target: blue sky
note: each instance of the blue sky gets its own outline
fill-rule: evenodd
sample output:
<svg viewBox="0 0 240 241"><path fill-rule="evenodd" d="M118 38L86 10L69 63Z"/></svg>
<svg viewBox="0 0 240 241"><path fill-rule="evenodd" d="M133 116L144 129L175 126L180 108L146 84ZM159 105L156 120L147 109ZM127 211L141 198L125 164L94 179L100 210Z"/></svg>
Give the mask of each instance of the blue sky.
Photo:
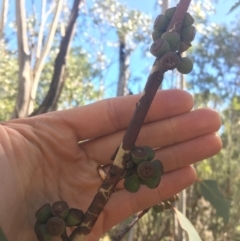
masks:
<svg viewBox="0 0 240 241"><path fill-rule="evenodd" d="M131 89L135 94L142 90L145 84L148 74L147 68L151 68L150 67L154 60L154 57L150 58L143 58L139 50L133 53L131 57L131 65L130 63L131 72L135 77L139 77L139 81L136 83L131 85ZM232 5L236 2L232 0L231 1L219 0L216 6L216 13L211 17L211 21L222 24L229 23L235 18L239 11L237 10L233 13L227 16L227 13ZM139 10L144 12L150 15L154 18L161 12L160 8L156 6L156 0L120 0L120 2L125 3L130 8ZM112 65L112 69L108 73L105 80L106 87L105 92L105 97L110 97L115 96L116 92L116 84L118 77L118 63L116 60L116 63ZM174 6L177 1L170 0L170 6ZM14 15L14 5L10 5L11 11ZM27 3L31 4L31 0L26 0ZM87 4L92 0L86 0ZM0 0L0 5L1 7L2 0ZM41 1L34 1L38 3ZM117 61L117 56L115 58ZM73 1L69 0L71 2Z"/></svg>

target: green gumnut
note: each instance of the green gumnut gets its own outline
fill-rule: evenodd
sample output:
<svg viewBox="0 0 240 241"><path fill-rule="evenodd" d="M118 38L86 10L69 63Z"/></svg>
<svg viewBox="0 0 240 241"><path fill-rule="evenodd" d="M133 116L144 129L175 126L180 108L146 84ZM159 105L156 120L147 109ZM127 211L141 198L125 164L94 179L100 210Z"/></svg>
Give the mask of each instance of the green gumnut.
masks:
<svg viewBox="0 0 240 241"><path fill-rule="evenodd" d="M131 161L136 164L137 164L137 165L141 163L141 162L148 161L152 160L155 154L155 153L151 148L147 146L142 146L144 147L134 147L132 151L131 152Z"/></svg>
<svg viewBox="0 0 240 241"><path fill-rule="evenodd" d="M165 40L161 38L153 42L153 43L150 48L150 52L156 57L160 57L167 52L170 51L170 47L169 43Z"/></svg>
<svg viewBox="0 0 240 241"><path fill-rule="evenodd" d="M157 40L157 39L161 38L161 37L164 32L162 31L154 30L152 33L152 37L153 41Z"/></svg>
<svg viewBox="0 0 240 241"><path fill-rule="evenodd" d="M140 188L140 179L138 175L136 174L132 174L132 175L126 178L124 182L124 186L126 190L132 193L133 193L137 192Z"/></svg>
<svg viewBox="0 0 240 241"><path fill-rule="evenodd" d="M34 226L34 231L38 239L38 241L49 241L51 240L53 236L50 235L47 231L46 224L43 224L39 222L36 222Z"/></svg>
<svg viewBox="0 0 240 241"><path fill-rule="evenodd" d="M159 213L164 211L165 207L165 206L164 202L162 202L158 204L153 206L152 208L155 213Z"/></svg>
<svg viewBox="0 0 240 241"><path fill-rule="evenodd" d="M46 229L48 234L54 236L60 236L66 229L66 225L63 219L59 217L53 217L49 219L46 225Z"/></svg>
<svg viewBox="0 0 240 241"><path fill-rule="evenodd" d="M170 21L172 18L175 12L176 8L177 7L173 7L168 9L167 9L164 14L168 19Z"/></svg>
<svg viewBox="0 0 240 241"><path fill-rule="evenodd" d="M184 52L192 46L191 43L186 42L182 41L179 46L178 49L179 54L183 53Z"/></svg>
<svg viewBox="0 0 240 241"><path fill-rule="evenodd" d="M184 17L182 27L186 27L190 26L194 24L194 18L191 16L192 15L187 12Z"/></svg>
<svg viewBox="0 0 240 241"><path fill-rule="evenodd" d="M173 205L173 203L168 200L166 200L165 202L164 200L165 209L171 209Z"/></svg>
<svg viewBox="0 0 240 241"><path fill-rule="evenodd" d="M71 208L69 211L69 212L65 220L67 226L69 227L76 226L80 224L84 217L84 215L83 211L79 209Z"/></svg>
<svg viewBox="0 0 240 241"><path fill-rule="evenodd" d="M143 146L143 147L147 153L147 157L146 161L150 161L154 158L155 154L155 152L151 147L147 146Z"/></svg>
<svg viewBox="0 0 240 241"><path fill-rule="evenodd" d="M165 15L161 14L159 15L158 15L154 22L154 30L163 31L165 31L167 29L169 22L168 18Z"/></svg>
<svg viewBox="0 0 240 241"><path fill-rule="evenodd" d="M187 74L191 72L193 68L193 62L190 58L186 57L184 57L180 59L180 63L178 64L177 69L180 73L185 74Z"/></svg>
<svg viewBox="0 0 240 241"><path fill-rule="evenodd" d="M47 203L45 204L36 211L35 215L38 221L42 223L46 223L48 220L48 219L52 217L51 206L49 203Z"/></svg>
<svg viewBox="0 0 240 241"><path fill-rule="evenodd" d="M153 176L151 178L144 180L145 184L148 188L152 189L156 188L159 184L161 179L161 175L162 176L164 172L162 163L158 160L155 160L151 162L154 167L155 172Z"/></svg>
<svg viewBox="0 0 240 241"><path fill-rule="evenodd" d="M187 26L189 27L185 27L181 29L181 37L185 42L189 42L189 43L193 41L196 34L196 30L194 26Z"/></svg>
<svg viewBox="0 0 240 241"><path fill-rule="evenodd" d="M165 40L169 43L171 51L175 51L177 50L179 46L181 41L180 40L180 35L176 32L165 32L162 36L161 38Z"/></svg>
<svg viewBox="0 0 240 241"><path fill-rule="evenodd" d="M64 201L59 201L55 202L52 206L52 212L53 216L59 217L63 219L65 219L67 216L69 211L69 207L67 203Z"/></svg>
<svg viewBox="0 0 240 241"><path fill-rule="evenodd" d="M152 162L145 161L141 163L140 163L137 168L137 173L140 178L146 180L151 179L155 174L155 167L153 163L152 165Z"/></svg>

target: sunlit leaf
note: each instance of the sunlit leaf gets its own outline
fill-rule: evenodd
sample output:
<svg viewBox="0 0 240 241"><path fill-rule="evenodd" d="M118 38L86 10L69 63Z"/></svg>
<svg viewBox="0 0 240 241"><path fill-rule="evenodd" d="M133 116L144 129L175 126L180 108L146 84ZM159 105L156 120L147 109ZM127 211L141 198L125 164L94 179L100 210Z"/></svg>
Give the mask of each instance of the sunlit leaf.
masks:
<svg viewBox="0 0 240 241"><path fill-rule="evenodd" d="M215 180L202 180L200 183L200 189L203 196L206 200L210 202L212 206L216 209L217 215L223 218L224 222L227 223L229 219L230 205L230 201L225 198L220 191L217 183Z"/></svg>
<svg viewBox="0 0 240 241"><path fill-rule="evenodd" d="M180 225L181 226L183 230L185 230L188 236L188 241L202 241L202 240L197 232L195 228L192 224L187 218L186 216L185 216L179 211L175 208L173 208Z"/></svg>

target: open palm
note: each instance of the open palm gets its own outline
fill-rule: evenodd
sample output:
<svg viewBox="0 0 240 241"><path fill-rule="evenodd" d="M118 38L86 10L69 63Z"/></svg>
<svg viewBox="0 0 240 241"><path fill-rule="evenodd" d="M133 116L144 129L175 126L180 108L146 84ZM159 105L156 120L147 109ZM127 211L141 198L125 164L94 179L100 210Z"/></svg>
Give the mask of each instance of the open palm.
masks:
<svg viewBox="0 0 240 241"><path fill-rule="evenodd" d="M16 241L37 240L33 230L35 219L35 211L45 203L52 203L59 200L65 200L71 207L80 208L85 212L102 181L98 173L97 168L102 165L107 165L111 163L110 157L121 141L135 108L137 102L140 96L128 96L114 99L105 100L86 106L73 109L49 113L31 118L19 119L1 123L0 130L0 224L9 241ZM192 111L193 103L192 97L188 93L178 90L158 91L136 144L141 145L146 145L157 148L155 158L161 160L165 169L165 173L158 188L150 190L143 186L136 194L128 193L120 183L107 204L87 240L92 241L98 240L103 233L130 215L155 204L175 194L194 182L196 178L196 172L189 165L216 154L221 149L221 139L214 134L220 127L220 118L215 111L208 109L203 109Z"/></svg>

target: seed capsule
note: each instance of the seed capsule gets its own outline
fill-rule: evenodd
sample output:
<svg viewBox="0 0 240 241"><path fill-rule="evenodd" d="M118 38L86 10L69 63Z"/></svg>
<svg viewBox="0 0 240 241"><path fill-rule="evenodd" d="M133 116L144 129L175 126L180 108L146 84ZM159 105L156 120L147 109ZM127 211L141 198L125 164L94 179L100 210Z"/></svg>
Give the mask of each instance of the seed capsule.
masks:
<svg viewBox="0 0 240 241"><path fill-rule="evenodd" d="M176 51L178 49L180 42L180 35L176 32L165 32L162 36L161 38L166 40L169 44L170 45L171 51Z"/></svg>
<svg viewBox="0 0 240 241"><path fill-rule="evenodd" d="M168 70L172 70L177 67L179 63L179 59L178 55L174 52L169 52L165 53L161 58L160 60L161 66L164 68L162 69Z"/></svg>
<svg viewBox="0 0 240 241"><path fill-rule="evenodd" d="M163 176L163 172L164 172L162 163L158 160L155 160L151 162L154 167L155 172L153 176L151 178L147 179L144 180L146 186L150 188L151 189L155 188L159 185L161 178L162 174Z"/></svg>
<svg viewBox="0 0 240 241"><path fill-rule="evenodd" d="M53 238L52 237L47 231L46 224L40 223L41 222L36 222L34 226L34 231L37 237L38 241L49 241Z"/></svg>
<svg viewBox="0 0 240 241"><path fill-rule="evenodd" d="M153 206L152 208L155 213L159 213L164 211L165 207L165 206L164 202L160 202L159 204Z"/></svg>
<svg viewBox="0 0 240 241"><path fill-rule="evenodd" d="M161 37L164 32L162 31L154 30L152 33L152 37L153 41L157 40L157 39L161 38Z"/></svg>
<svg viewBox="0 0 240 241"><path fill-rule="evenodd" d="M131 152L131 158L132 162L135 162L133 163L138 164L144 161L148 161L152 160L155 154L155 153L150 147L144 146L142 147L134 147L132 151Z"/></svg>
<svg viewBox="0 0 240 241"><path fill-rule="evenodd" d="M187 74L191 72L193 68L193 62L190 58L186 57L182 57L184 58L181 58L179 65L178 64L177 69L180 73L184 74Z"/></svg>
<svg viewBox="0 0 240 241"><path fill-rule="evenodd" d="M165 31L167 29L169 22L168 18L165 15L161 14L159 15L158 15L154 22L154 30L163 31Z"/></svg>
<svg viewBox="0 0 240 241"><path fill-rule="evenodd" d="M186 42L191 42L193 41L196 34L196 30L194 26L187 26L189 27L182 28L181 31L181 38Z"/></svg>
<svg viewBox="0 0 240 241"><path fill-rule="evenodd" d="M192 46L191 43L185 42L182 41L179 46L178 49L179 54L183 53L184 52Z"/></svg>
<svg viewBox="0 0 240 241"><path fill-rule="evenodd" d="M46 223L48 220L48 219L52 217L51 206L49 203L47 203L45 204L36 211L35 215L38 221L42 223Z"/></svg>
<svg viewBox="0 0 240 241"><path fill-rule="evenodd" d="M140 178L144 179L148 179L152 177L153 177L154 173L155 175L154 164L153 166L151 162L144 161L146 162L144 162L140 163L137 168L137 172Z"/></svg>
<svg viewBox="0 0 240 241"><path fill-rule="evenodd" d="M173 205L174 204L169 201L170 200L165 200L167 201L164 201L165 207L165 209L171 209Z"/></svg>
<svg viewBox="0 0 240 241"><path fill-rule="evenodd" d="M182 26L185 27L192 26L190 25L194 24L194 18L187 12L183 20L183 22Z"/></svg>
<svg viewBox="0 0 240 241"><path fill-rule="evenodd" d="M59 217L63 219L65 219L67 216L69 211L69 207L67 203L64 201L59 201L55 202L52 206L52 212L53 216Z"/></svg>
<svg viewBox="0 0 240 241"><path fill-rule="evenodd" d="M170 47L169 43L165 40L160 38L153 42L153 43L150 48L150 52L153 53L151 54L157 57L160 57L165 53L169 51L170 51Z"/></svg>
<svg viewBox="0 0 240 241"><path fill-rule="evenodd" d="M66 225L64 221L64 220L59 217L53 217L49 219L46 225L47 233L53 236L59 236L65 231Z"/></svg>
<svg viewBox="0 0 240 241"><path fill-rule="evenodd" d="M137 192L140 188L140 179L138 175L136 174L132 174L132 175L126 178L125 177L124 185L125 189L130 192L133 193Z"/></svg>
<svg viewBox="0 0 240 241"><path fill-rule="evenodd" d="M164 14L166 14L164 15L168 18L169 22L172 18L176 10L176 7L172 7L172 8L167 9Z"/></svg>
<svg viewBox="0 0 240 241"><path fill-rule="evenodd" d="M76 226L80 224L84 217L84 214L82 210L78 209L71 208L69 211L69 212L65 220L67 226L72 227L72 226Z"/></svg>

